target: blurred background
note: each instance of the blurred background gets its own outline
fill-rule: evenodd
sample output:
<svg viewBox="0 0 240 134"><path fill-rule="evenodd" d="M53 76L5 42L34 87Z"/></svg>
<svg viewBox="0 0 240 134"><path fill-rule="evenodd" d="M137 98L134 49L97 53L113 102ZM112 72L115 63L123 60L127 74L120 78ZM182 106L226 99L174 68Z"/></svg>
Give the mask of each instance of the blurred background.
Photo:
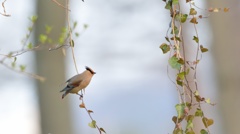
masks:
<svg viewBox="0 0 240 134"><path fill-rule="evenodd" d="M72 0L70 4L71 10L70 14L71 18L70 22L78 21L77 31L83 31L83 25L88 24L88 29L75 40L75 55L79 72L84 71L86 65L90 67L97 73L86 90L84 97L86 107L94 111L92 115L99 126L104 128L108 134L163 134L172 133L174 126L172 116L176 115L175 106L178 102L176 89L167 76L168 55L164 55L159 48L160 44L165 42L165 36L170 20L168 11L164 9L165 3L160 0L102 0L94 1L90 0L82 1ZM17 64L27 64L27 71L36 73L47 78L43 83L12 71L0 65L0 133L9 134L89 134L98 134L97 130L87 126L91 122L85 110L79 108L80 101L76 95L69 95L62 101L60 90L64 87L63 83L69 78L76 74L76 72L72 58L70 49L67 50L67 55L63 56L60 50L50 52L46 50L26 53L18 57ZM214 125L210 127L212 134L238 133L238 127L240 102L239 98L240 86L240 67L238 38L239 34L239 1L210 0L212 1L195 1L196 5L203 8L216 7L230 7L230 12L226 13L222 12L211 14L209 18L199 20L198 30L200 37L200 43L209 48L209 52L204 54L198 68L198 80L201 90L201 94L217 104L216 106L203 106L207 111L206 116L214 119ZM0 16L1 35L0 40L0 54L7 54L11 51L20 50L21 46L21 41L26 34L27 28L31 23L27 18L37 14L39 18L31 40L37 42L39 33L43 33L45 24L53 26L53 39L58 37L62 27L66 25L66 14L64 10L51 1L43 1L21 0L19 1L7 1L4 6L11 17ZM194 34L193 27L186 27L185 34L190 37ZM191 46L192 39L187 39ZM207 12L199 11L207 16ZM59 0L60 4L65 1Z"/></svg>

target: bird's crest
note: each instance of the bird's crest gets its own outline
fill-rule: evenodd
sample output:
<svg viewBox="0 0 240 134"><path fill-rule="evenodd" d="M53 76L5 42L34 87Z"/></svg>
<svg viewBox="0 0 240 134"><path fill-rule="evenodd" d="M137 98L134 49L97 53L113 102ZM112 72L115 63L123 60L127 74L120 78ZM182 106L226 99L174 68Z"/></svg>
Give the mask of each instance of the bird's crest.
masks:
<svg viewBox="0 0 240 134"><path fill-rule="evenodd" d="M90 68L88 66L84 67L87 68L85 69L91 72L91 74L96 74L96 72L95 72Z"/></svg>

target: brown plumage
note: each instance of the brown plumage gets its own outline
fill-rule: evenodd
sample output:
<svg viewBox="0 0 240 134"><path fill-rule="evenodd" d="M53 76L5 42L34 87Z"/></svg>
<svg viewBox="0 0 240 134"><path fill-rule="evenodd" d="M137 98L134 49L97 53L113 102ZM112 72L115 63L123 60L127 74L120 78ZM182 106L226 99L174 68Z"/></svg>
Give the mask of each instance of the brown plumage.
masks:
<svg viewBox="0 0 240 134"><path fill-rule="evenodd" d="M92 69L86 66L86 70L80 74L74 76L65 82L68 83L66 87L62 90L59 92L64 92L63 96L62 94L62 99L69 93L78 94L79 91L86 88L89 84L91 80L93 75L96 74Z"/></svg>

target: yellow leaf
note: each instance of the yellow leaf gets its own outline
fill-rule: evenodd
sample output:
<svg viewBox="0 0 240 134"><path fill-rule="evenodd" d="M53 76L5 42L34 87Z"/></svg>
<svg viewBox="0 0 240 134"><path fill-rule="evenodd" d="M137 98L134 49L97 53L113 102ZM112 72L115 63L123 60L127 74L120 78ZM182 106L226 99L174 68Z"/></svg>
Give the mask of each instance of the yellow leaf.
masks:
<svg viewBox="0 0 240 134"><path fill-rule="evenodd" d="M206 128L213 124L214 123L213 119L209 119L205 117L203 117L202 120L203 123Z"/></svg>
<svg viewBox="0 0 240 134"><path fill-rule="evenodd" d="M228 12L229 10L229 8L224 8L224 12Z"/></svg>
<svg viewBox="0 0 240 134"><path fill-rule="evenodd" d="M85 104L83 103L82 102L79 106L81 107L79 108L85 108Z"/></svg>
<svg viewBox="0 0 240 134"><path fill-rule="evenodd" d="M92 110L88 110L88 113L93 113L93 111Z"/></svg>
<svg viewBox="0 0 240 134"><path fill-rule="evenodd" d="M215 8L214 7L213 12L219 12L219 9L217 8Z"/></svg>
<svg viewBox="0 0 240 134"><path fill-rule="evenodd" d="M102 128L100 128L100 132L101 131L105 133L107 132Z"/></svg>

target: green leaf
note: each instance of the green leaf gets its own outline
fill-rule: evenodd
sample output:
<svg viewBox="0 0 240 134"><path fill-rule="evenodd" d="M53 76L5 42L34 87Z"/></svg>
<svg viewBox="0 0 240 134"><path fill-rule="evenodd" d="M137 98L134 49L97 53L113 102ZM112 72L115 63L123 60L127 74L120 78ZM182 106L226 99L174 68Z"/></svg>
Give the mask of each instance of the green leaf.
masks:
<svg viewBox="0 0 240 134"><path fill-rule="evenodd" d="M184 61L181 57L178 61L178 63L181 63L179 64L184 65Z"/></svg>
<svg viewBox="0 0 240 134"><path fill-rule="evenodd" d="M33 48L33 44L31 42L29 43L28 43L27 47L28 49L32 49Z"/></svg>
<svg viewBox="0 0 240 134"><path fill-rule="evenodd" d="M163 53L164 54L168 52L169 50L170 52L170 46L165 43L164 43L162 44L161 44L160 48L162 49Z"/></svg>
<svg viewBox="0 0 240 134"><path fill-rule="evenodd" d="M192 121L194 119L194 115L188 115L186 118L187 121Z"/></svg>
<svg viewBox="0 0 240 134"><path fill-rule="evenodd" d="M51 44L53 41L51 38L48 38L47 41L47 43Z"/></svg>
<svg viewBox="0 0 240 134"><path fill-rule="evenodd" d="M89 27L88 24L84 24L83 26L85 30L86 29Z"/></svg>
<svg viewBox="0 0 240 134"><path fill-rule="evenodd" d="M24 65L20 65L19 68L20 66L20 71L24 72L26 68L26 66Z"/></svg>
<svg viewBox="0 0 240 134"><path fill-rule="evenodd" d="M172 0L172 4L174 5L179 3L178 0Z"/></svg>
<svg viewBox="0 0 240 134"><path fill-rule="evenodd" d="M200 134L208 134L208 133L205 129L201 129Z"/></svg>
<svg viewBox="0 0 240 134"><path fill-rule="evenodd" d="M197 11L193 8L191 8L190 11L189 15L196 15L197 13Z"/></svg>
<svg viewBox="0 0 240 134"><path fill-rule="evenodd" d="M178 118L175 116L174 117L173 115L172 120L176 125L181 122L183 121L184 117Z"/></svg>
<svg viewBox="0 0 240 134"><path fill-rule="evenodd" d="M60 37L58 40L58 44L63 45L64 41L64 37Z"/></svg>
<svg viewBox="0 0 240 134"><path fill-rule="evenodd" d="M214 123L213 119L209 119L205 117L203 117L202 120L203 123L206 128L213 124Z"/></svg>
<svg viewBox="0 0 240 134"><path fill-rule="evenodd" d="M194 134L196 133L192 130L191 130L187 132L185 133L187 134Z"/></svg>
<svg viewBox="0 0 240 134"><path fill-rule="evenodd" d="M189 14L177 14L176 16L176 20L180 21L182 23L186 22L188 15Z"/></svg>
<svg viewBox="0 0 240 134"><path fill-rule="evenodd" d="M77 27L77 22L75 20L73 27L73 29Z"/></svg>
<svg viewBox="0 0 240 134"><path fill-rule="evenodd" d="M198 107L195 113L195 117L196 116L202 117L203 115L203 111L200 109Z"/></svg>
<svg viewBox="0 0 240 134"><path fill-rule="evenodd" d="M9 58L11 58L13 54L13 52L8 52L10 53L6 56Z"/></svg>
<svg viewBox="0 0 240 134"><path fill-rule="evenodd" d="M48 34L52 31L52 27L48 25L45 25L45 33Z"/></svg>
<svg viewBox="0 0 240 134"><path fill-rule="evenodd" d="M30 33L33 29L33 27L31 25L29 28L28 26L28 31L30 31Z"/></svg>
<svg viewBox="0 0 240 134"><path fill-rule="evenodd" d="M176 129L174 129L173 134L184 134L184 131L182 129L178 128Z"/></svg>
<svg viewBox="0 0 240 134"><path fill-rule="evenodd" d="M202 100L205 99L200 96L198 91L195 91L194 94L194 96L197 102L199 102L204 101Z"/></svg>
<svg viewBox="0 0 240 134"><path fill-rule="evenodd" d="M211 104L210 98L209 98L205 100L206 103Z"/></svg>
<svg viewBox="0 0 240 134"><path fill-rule="evenodd" d="M195 91L194 94L195 96L199 96L199 92L197 91Z"/></svg>
<svg viewBox="0 0 240 134"><path fill-rule="evenodd" d="M17 57L14 57L14 59L12 63L11 64L12 68L15 68L16 67L16 63Z"/></svg>
<svg viewBox="0 0 240 134"><path fill-rule="evenodd" d="M96 121L94 120L91 121L93 122L88 123L89 127L94 128L96 128Z"/></svg>
<svg viewBox="0 0 240 134"><path fill-rule="evenodd" d="M63 27L61 30L62 34L65 34L67 31L68 30L67 27Z"/></svg>
<svg viewBox="0 0 240 134"><path fill-rule="evenodd" d="M32 22L33 23L35 23L38 17L37 16L33 16L29 18Z"/></svg>
<svg viewBox="0 0 240 134"><path fill-rule="evenodd" d="M16 62L17 58L18 57L14 57L14 61L12 62Z"/></svg>
<svg viewBox="0 0 240 134"><path fill-rule="evenodd" d="M12 62L11 64L12 68L15 68L16 66L16 62Z"/></svg>
<svg viewBox="0 0 240 134"><path fill-rule="evenodd" d="M177 74L178 78L182 80L183 80L186 74L186 72L181 72Z"/></svg>
<svg viewBox="0 0 240 134"><path fill-rule="evenodd" d="M44 44L47 40L48 38L48 36L44 34L40 34L39 39L40 43Z"/></svg>
<svg viewBox="0 0 240 134"><path fill-rule="evenodd" d="M175 39L180 42L181 42L181 41L180 37L175 36Z"/></svg>
<svg viewBox="0 0 240 134"><path fill-rule="evenodd" d="M180 70L181 66L180 62L179 64L178 61L179 59L177 57L173 56L169 59L168 63L169 61L170 66L174 69Z"/></svg>
<svg viewBox="0 0 240 134"><path fill-rule="evenodd" d="M72 40L69 42L70 46L74 47L74 40Z"/></svg>
<svg viewBox="0 0 240 134"><path fill-rule="evenodd" d="M75 36L78 37L79 37L80 34L77 32L75 32Z"/></svg>
<svg viewBox="0 0 240 134"><path fill-rule="evenodd" d="M65 40L67 29L68 28L64 27L61 29L61 33L58 39L58 43L59 45L63 45L65 42Z"/></svg>
<svg viewBox="0 0 240 134"><path fill-rule="evenodd" d="M26 39L27 39L31 36L29 34L26 34Z"/></svg>
<svg viewBox="0 0 240 134"><path fill-rule="evenodd" d="M176 117L180 118L184 116L184 111L185 105L183 104L178 104L175 106L178 116Z"/></svg>
<svg viewBox="0 0 240 134"><path fill-rule="evenodd" d="M188 15L187 14L183 14L182 16L181 14L181 23L182 23L186 22Z"/></svg>
<svg viewBox="0 0 240 134"><path fill-rule="evenodd" d="M181 86L183 86L183 82L179 80L177 80L177 84Z"/></svg>
<svg viewBox="0 0 240 134"><path fill-rule="evenodd" d="M203 47L204 46L200 45L201 52L203 53L208 51L208 49Z"/></svg>
<svg viewBox="0 0 240 134"><path fill-rule="evenodd" d="M166 9L170 10L172 8L171 4L172 6L172 2L173 1L169 0L166 5L165 8Z"/></svg>
<svg viewBox="0 0 240 134"><path fill-rule="evenodd" d="M174 117L173 115L172 120L176 125L177 121L178 121L179 124L179 121L177 117L175 115Z"/></svg>
<svg viewBox="0 0 240 134"><path fill-rule="evenodd" d="M165 37L166 41L169 42L170 42L169 38L167 37Z"/></svg>
<svg viewBox="0 0 240 134"><path fill-rule="evenodd" d="M197 43L199 43L199 38L195 36L193 36L193 40Z"/></svg>
<svg viewBox="0 0 240 134"><path fill-rule="evenodd" d="M175 26L174 27L174 33L176 36L179 32L178 28ZM171 34L173 34L173 30L171 30Z"/></svg>
<svg viewBox="0 0 240 134"><path fill-rule="evenodd" d="M187 124L186 128L189 129L189 128L193 128L193 124L192 120L189 120L187 123Z"/></svg>

